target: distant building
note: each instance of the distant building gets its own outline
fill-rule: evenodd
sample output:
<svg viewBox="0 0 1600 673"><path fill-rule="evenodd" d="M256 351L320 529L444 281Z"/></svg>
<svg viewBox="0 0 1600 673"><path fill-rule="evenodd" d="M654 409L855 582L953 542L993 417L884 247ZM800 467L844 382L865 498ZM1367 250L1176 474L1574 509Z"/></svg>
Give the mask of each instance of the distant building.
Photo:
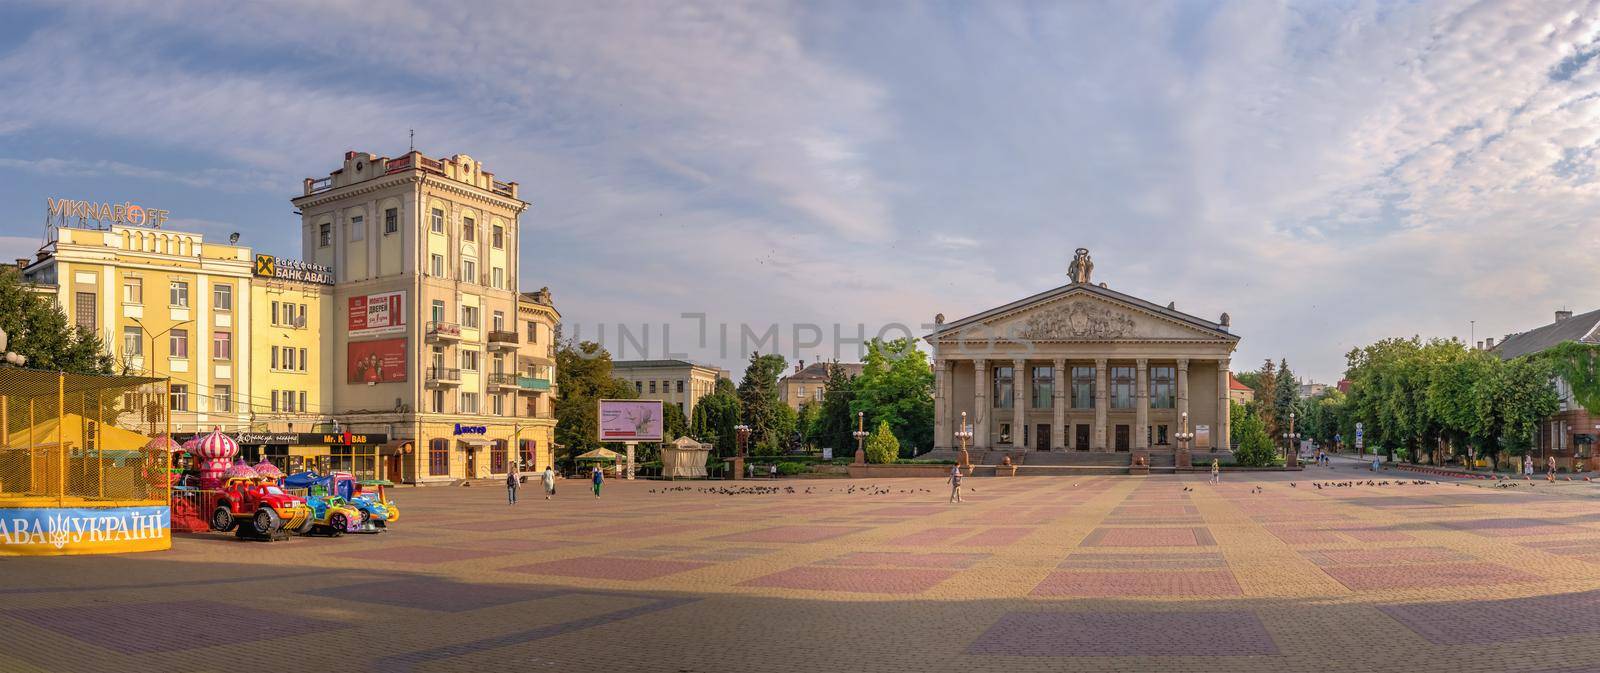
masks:
<svg viewBox="0 0 1600 673"><path fill-rule="evenodd" d="M796 410L808 401L817 401L821 399L829 376L829 362L815 362L809 365L802 360L795 365L793 373L779 380L779 399ZM844 369L847 376L859 376L865 367L860 363L837 363Z"/></svg>
<svg viewBox="0 0 1600 673"><path fill-rule="evenodd" d="M1309 383L1301 382L1299 385L1299 396L1303 399L1309 399L1320 395L1325 392L1328 388L1327 384L1317 383Z"/></svg>
<svg viewBox="0 0 1600 673"><path fill-rule="evenodd" d="M700 399L714 392L718 379L731 378L726 370L677 359L614 361L612 365L614 377L632 382L640 399L660 400L665 404L675 405L688 417Z"/></svg>
<svg viewBox="0 0 1600 673"><path fill-rule="evenodd" d="M1252 388L1242 383L1229 371L1229 397L1231 401L1241 404L1247 404L1254 400L1255 392Z"/></svg>
<svg viewBox="0 0 1600 673"><path fill-rule="evenodd" d="M1600 433L1600 416L1592 415L1573 399L1570 383L1557 376L1555 383L1560 402L1558 412L1541 422L1536 442L1541 470L1546 457L1555 456L1558 465L1571 470L1576 459L1592 459L1595 440ZM1577 315L1568 310L1559 310L1554 313L1554 322L1521 333L1509 335L1497 346L1491 338L1485 341L1484 348L1506 360L1538 354L1568 341L1589 344L1600 344L1600 309Z"/></svg>
<svg viewBox="0 0 1600 673"><path fill-rule="evenodd" d="M1353 384L1348 378L1342 378L1336 385L1337 389L1342 393L1349 394Z"/></svg>

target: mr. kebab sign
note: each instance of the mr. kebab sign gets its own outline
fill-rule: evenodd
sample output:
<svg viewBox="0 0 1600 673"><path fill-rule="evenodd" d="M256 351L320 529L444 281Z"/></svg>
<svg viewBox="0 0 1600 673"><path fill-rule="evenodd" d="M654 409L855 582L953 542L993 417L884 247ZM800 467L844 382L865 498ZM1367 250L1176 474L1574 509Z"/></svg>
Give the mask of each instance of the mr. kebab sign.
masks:
<svg viewBox="0 0 1600 673"><path fill-rule="evenodd" d="M68 225L70 220L75 218L79 224L95 223L101 226L120 225L158 228L165 222L170 211L148 208L132 202L114 203L99 203L79 200L47 198L50 220L62 226Z"/></svg>

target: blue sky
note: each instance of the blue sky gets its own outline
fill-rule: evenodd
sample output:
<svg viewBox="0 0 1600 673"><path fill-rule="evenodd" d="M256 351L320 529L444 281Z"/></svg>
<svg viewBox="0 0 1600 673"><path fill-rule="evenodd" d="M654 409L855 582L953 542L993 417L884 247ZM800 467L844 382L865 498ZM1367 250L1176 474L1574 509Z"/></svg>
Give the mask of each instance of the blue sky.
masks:
<svg viewBox="0 0 1600 673"><path fill-rule="evenodd" d="M297 254L298 223L288 202L305 176L324 176L348 149L398 155L413 127L422 152L472 155L534 202L522 222L539 237L522 249L524 290L550 285L569 331L642 356L616 337L621 322L660 358L665 323L673 354L738 368L741 324L760 337L776 324L780 352L795 358L795 323L821 325L824 344L797 348L802 358L833 354L833 324L848 338L895 323L918 326L940 312L954 319L1062 284L1074 247L1092 249L1098 282L1211 319L1227 310L1242 338L1236 370L1281 357L1317 380L1336 380L1348 348L1399 334L1494 336L1547 323L1555 309L1600 307L1600 287L1590 281L1600 189L1595 180L1600 110L1600 12L1595 2L1021 3L568 3L296 2L229 6L169 0L162 2L3 4L0 18L0 255L27 256L41 240L47 196L138 202L172 211L170 226L222 237L235 230L261 251Z"/></svg>

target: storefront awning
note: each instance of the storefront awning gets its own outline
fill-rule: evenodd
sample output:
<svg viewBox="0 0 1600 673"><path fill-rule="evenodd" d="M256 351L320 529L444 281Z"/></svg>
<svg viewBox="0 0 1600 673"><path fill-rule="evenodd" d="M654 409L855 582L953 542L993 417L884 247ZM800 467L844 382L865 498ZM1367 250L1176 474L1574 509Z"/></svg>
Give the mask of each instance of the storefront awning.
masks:
<svg viewBox="0 0 1600 673"><path fill-rule="evenodd" d="M490 446L491 442L487 439L475 437L457 437L456 440L461 443L476 447L485 447Z"/></svg>
<svg viewBox="0 0 1600 673"><path fill-rule="evenodd" d="M411 453L414 449L414 440L408 439L395 439L381 445L380 450L380 455L398 455Z"/></svg>

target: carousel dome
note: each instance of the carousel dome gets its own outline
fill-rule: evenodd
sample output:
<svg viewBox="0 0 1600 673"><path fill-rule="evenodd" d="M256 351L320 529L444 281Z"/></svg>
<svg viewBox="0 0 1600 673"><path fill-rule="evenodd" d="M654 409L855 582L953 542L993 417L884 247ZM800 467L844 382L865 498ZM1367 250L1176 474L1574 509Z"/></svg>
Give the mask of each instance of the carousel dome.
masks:
<svg viewBox="0 0 1600 673"><path fill-rule="evenodd" d="M285 476L283 472L264 457L252 467L259 477L264 479L275 480L281 479Z"/></svg>
<svg viewBox="0 0 1600 673"><path fill-rule="evenodd" d="M238 444L234 439L223 433L219 429L215 429L210 433L196 440L193 447L188 447L191 453L202 459L227 459L236 456L239 451Z"/></svg>
<svg viewBox="0 0 1600 673"><path fill-rule="evenodd" d="M244 479L245 480L258 479L262 477L257 471L247 464L240 458L232 465L225 470L223 474L224 480Z"/></svg>
<svg viewBox="0 0 1600 673"><path fill-rule="evenodd" d="M145 445L145 449L149 451L158 451L175 452L183 450L183 447L166 435L162 434L154 437Z"/></svg>

